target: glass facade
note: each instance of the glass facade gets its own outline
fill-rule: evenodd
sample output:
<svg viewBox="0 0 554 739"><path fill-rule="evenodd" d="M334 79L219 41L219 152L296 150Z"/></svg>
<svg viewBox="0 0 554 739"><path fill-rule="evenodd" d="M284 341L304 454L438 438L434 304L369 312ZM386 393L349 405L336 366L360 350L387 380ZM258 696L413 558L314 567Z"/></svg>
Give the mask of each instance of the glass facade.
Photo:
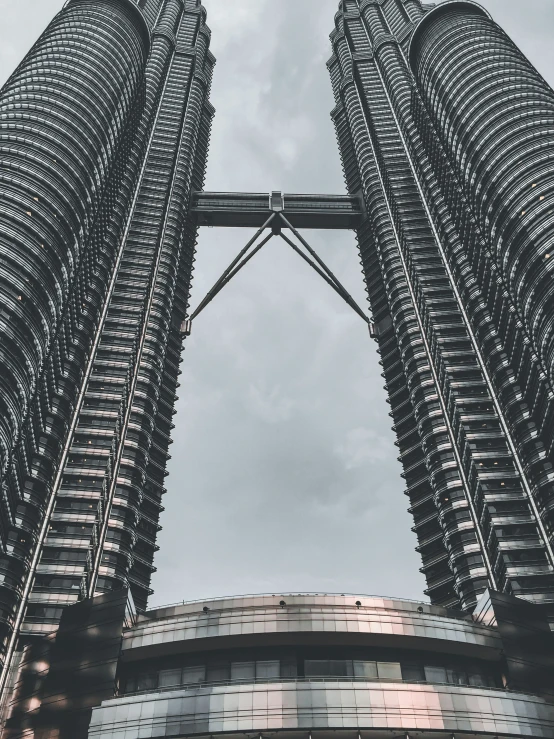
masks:
<svg viewBox="0 0 554 739"><path fill-rule="evenodd" d="M116 268L95 338L95 349L87 364L87 380L59 487L56 504L37 573L23 632L30 634L50 631L58 616L42 615L44 600L52 610L85 595L117 589L130 584L137 607L146 608L162 503L182 343L180 326L186 310L197 230L187 218L191 190L202 188L211 112L207 99L214 60L208 52L209 32L205 24L205 11L194 1L167 0L160 6L152 32L151 50L144 76L145 100L138 134L135 167L138 172L118 254Z"/></svg>
<svg viewBox="0 0 554 739"><path fill-rule="evenodd" d="M357 231L393 421L430 598L434 603L471 610L486 587L539 602L554 601L553 507L552 338L554 327L550 250L552 228L549 154L554 94L506 35L475 2L446 2L435 8L415 0L346 0L339 8L331 37L334 53L328 65L337 104L333 112L349 193L362 192L368 217Z"/></svg>
<svg viewBox="0 0 554 739"><path fill-rule="evenodd" d="M549 608L497 593L489 593L472 616L423 603L365 596L323 595L246 596L187 603L135 614L124 590L98 596L65 609L59 631L26 647L14 681L4 739L18 739L22 736L54 736L60 739L138 739L170 736L181 737L277 736L286 731L291 739L382 739L387 736L416 736L422 739L450 739L454 736L551 739L554 734L554 636L548 627Z"/></svg>
<svg viewBox="0 0 554 739"><path fill-rule="evenodd" d="M296 739L316 738L335 735L370 737L397 732L403 735L410 731L425 739L438 735L449 736L455 733L469 732L479 739L489 736L551 738L554 729L551 708L535 697L476 689L427 686L377 685L364 686L346 682L333 685L283 685L185 690L146 696L133 696L106 702L103 707L94 711L88 735L91 739L143 739L147 737L186 737L191 735L210 736L216 734L251 735L257 732L285 732Z"/></svg>
<svg viewBox="0 0 554 739"><path fill-rule="evenodd" d="M215 736L288 733L296 739L344 738L381 739L391 731L431 739L443 739L457 733L470 733L478 739L493 735L508 739L551 737L554 733L554 697L551 667L554 656L554 636L548 629L544 607L491 592L472 617L427 604L364 596L299 595L247 596L183 604L134 614L123 590L100 596L65 609L58 632L26 648L14 683L5 739L18 739L23 731L58 731L61 739Z"/></svg>
<svg viewBox="0 0 554 739"><path fill-rule="evenodd" d="M370 659L371 654L363 655L359 649L356 658L343 656L350 650L336 650L332 658L324 658L329 650L313 650L309 658L300 653L264 655L247 653L229 656L219 654L217 658L199 657L184 662L183 666L176 666L175 660L144 666L143 670L121 678L120 693L125 694L173 687L223 683L227 684L312 679L348 678L352 680L386 680L494 687L501 687L501 677L489 665L461 660L457 662L413 655L401 661L393 661L397 656L380 655L378 659Z"/></svg>
<svg viewBox="0 0 554 739"><path fill-rule="evenodd" d="M130 586L137 608L146 608L161 510L182 347L181 323L186 314L197 228L188 213L192 192L202 189L213 111L208 100L214 59L209 50L210 34L200 0L69 0L0 92L2 164L0 170L0 438L0 654L12 655L20 634L26 639L53 631L65 607L90 596Z"/></svg>
<svg viewBox="0 0 554 739"><path fill-rule="evenodd" d="M149 32L139 11L128 0L70 0L50 25L0 91L0 153L0 490L0 661L25 603L54 500L56 467L63 453L88 354L114 260L113 243L121 235L120 196L129 176L127 162L135 138L143 95L143 76L150 43Z"/></svg>

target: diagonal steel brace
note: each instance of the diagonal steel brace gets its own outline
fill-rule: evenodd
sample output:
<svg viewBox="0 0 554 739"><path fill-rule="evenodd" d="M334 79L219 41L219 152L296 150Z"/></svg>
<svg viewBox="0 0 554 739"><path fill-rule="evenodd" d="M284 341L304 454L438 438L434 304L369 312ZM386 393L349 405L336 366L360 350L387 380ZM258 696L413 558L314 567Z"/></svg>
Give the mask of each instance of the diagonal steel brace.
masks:
<svg viewBox="0 0 554 739"><path fill-rule="evenodd" d="M192 322L216 296L223 288L261 249L275 235L280 235L285 242L331 286L335 291L370 327L370 334L372 335L373 324L370 319L356 302L329 268L301 235L280 212L274 212L241 251L209 291L192 315L189 320L184 322L187 327L185 334L190 333L190 327ZM309 256L302 251L294 242L282 233L281 225L289 228L308 252ZM265 229L271 225L272 230L249 254L248 252Z"/></svg>
<svg viewBox="0 0 554 739"><path fill-rule="evenodd" d="M248 257L239 265L239 263L266 228L269 226L276 216L273 212L268 219L241 251L209 291L190 318L190 321L194 320L238 271L272 238L273 232L258 245Z"/></svg>

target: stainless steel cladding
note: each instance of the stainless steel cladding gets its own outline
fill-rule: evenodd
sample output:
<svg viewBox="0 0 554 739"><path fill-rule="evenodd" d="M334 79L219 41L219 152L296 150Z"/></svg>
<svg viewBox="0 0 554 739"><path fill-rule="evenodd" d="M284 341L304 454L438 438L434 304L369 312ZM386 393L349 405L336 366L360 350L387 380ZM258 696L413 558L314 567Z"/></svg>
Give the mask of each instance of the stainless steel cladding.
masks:
<svg viewBox="0 0 554 739"><path fill-rule="evenodd" d="M136 173L111 279L95 334L95 344L86 368L87 377L61 477L54 512L44 544L23 628L24 634L48 633L57 622L64 606L81 598L130 585L137 607L146 608L158 531L183 338L179 329L186 314L197 230L188 214L191 191L202 189L213 108L207 102L215 58L208 51L210 33L205 24L205 10L195 1L167 0L160 4L152 31L151 51L145 71L145 89L133 166Z"/></svg>
<svg viewBox="0 0 554 739"><path fill-rule="evenodd" d="M458 614L400 603L330 600L263 601L217 602L148 614L126 635L119 698L94 712L95 735L149 735L312 727L492 732L499 735L552 735L552 718L538 697L500 693L507 683L494 654L500 633L464 618L485 591L501 613L537 614L541 636L550 635L554 597L554 395L553 170L549 155L554 115L554 93L483 9L473 2L445 2L434 8L415 0L342 0L335 21L329 66L336 103L333 113L349 192L348 196L202 192L213 110L209 98L214 63L204 8L197 0L69 0L0 93L0 650L9 660L18 646L55 630L67 605L86 623L95 595L110 601L129 587L139 612L147 608L169 447L198 225L262 226L277 211L287 227L356 228L373 317L369 332L377 341L431 603L458 609ZM201 662L165 663L172 651L187 652L193 641L195 649L242 649L220 669L207 652ZM434 654L437 638L449 659L404 653L412 639ZM144 676L127 665L127 652L137 661L161 658ZM126 695L167 687L180 694L141 697ZM298 633L308 630L317 649L309 656ZM291 650L287 658L269 652L280 643ZM315 683L340 677L337 688ZM534 667L519 672L540 681ZM280 682L270 690L257 679ZM66 638L73 622L65 610ZM240 675L253 685L235 687Z"/></svg>
<svg viewBox="0 0 554 739"><path fill-rule="evenodd" d="M340 6L331 38L334 50L329 66L337 105L333 112L349 193L362 191L368 216L358 235L389 401L430 597L433 603L469 609L486 587L540 602L554 601L553 486L554 438L552 376L554 316L550 253L552 226L550 182L554 176L548 149L552 125L554 93L495 23L473 2L446 2L434 9L415 0L345 0Z"/></svg>
<svg viewBox="0 0 554 739"><path fill-rule="evenodd" d="M497 628L474 623L470 617L426 604L363 596L276 595L222 599L157 609L140 616L136 626L125 632L118 674L118 694L93 709L88 736L92 738L190 736L283 734L299 739L348 736L365 738L391 736L449 737L458 732L471 732L474 736L533 737L548 739L554 731L554 706L533 692L507 690L502 638Z"/></svg>
<svg viewBox="0 0 554 739"><path fill-rule="evenodd" d="M133 0L69 0L0 93L1 200L0 273L0 456L2 479L0 514L0 641L10 657L19 638L49 633L57 626L64 607L89 596L130 585L138 607L146 608L155 550L182 343L180 325L186 314L197 228L188 214L191 191L202 189L213 110L208 101L214 59L208 50L210 36L205 11L197 0L148 0L143 11Z"/></svg>
<svg viewBox="0 0 554 739"><path fill-rule="evenodd" d="M52 481L64 446L86 357L93 337L98 306L106 290L110 261L113 257L107 235L116 212L117 192L122 182L126 157L132 142L143 91L143 75L149 48L149 32L136 6L126 0L71 0L52 22L0 92L0 477L0 645L9 638L52 498Z"/></svg>

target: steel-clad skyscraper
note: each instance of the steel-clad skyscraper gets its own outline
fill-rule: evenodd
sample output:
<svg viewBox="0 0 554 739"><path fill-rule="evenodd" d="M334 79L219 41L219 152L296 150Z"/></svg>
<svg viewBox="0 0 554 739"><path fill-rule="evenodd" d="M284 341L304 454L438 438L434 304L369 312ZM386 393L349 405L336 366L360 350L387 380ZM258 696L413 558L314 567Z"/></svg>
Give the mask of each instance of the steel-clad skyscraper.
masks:
<svg viewBox="0 0 554 739"><path fill-rule="evenodd" d="M368 215L358 234L370 301L377 327L379 350L431 602L469 609L486 587L540 602L554 600L554 480L553 467L554 293L553 194L554 93L516 47L481 7L471 2L446 2L434 7L415 0L343 0L331 39L335 52L329 64L337 105L333 112L349 191L362 191Z"/></svg>
<svg viewBox="0 0 554 739"><path fill-rule="evenodd" d="M144 608L148 596L170 437L182 339L181 324L186 314L196 232L188 213L191 192L202 188L212 112L208 99L213 65L204 10L196 0L153 0L136 5L132 0L70 0L38 41L0 93L0 294L0 458L2 475L0 589L1 642L12 649L18 633L30 636L53 631L63 607L89 595L130 585L138 607Z"/></svg>

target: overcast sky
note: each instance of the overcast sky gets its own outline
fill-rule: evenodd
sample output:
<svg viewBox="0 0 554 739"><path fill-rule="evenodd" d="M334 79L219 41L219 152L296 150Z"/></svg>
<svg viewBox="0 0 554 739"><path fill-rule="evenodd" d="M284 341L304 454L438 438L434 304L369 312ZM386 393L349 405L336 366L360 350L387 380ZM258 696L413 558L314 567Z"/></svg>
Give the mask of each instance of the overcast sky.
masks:
<svg viewBox="0 0 554 739"><path fill-rule="evenodd" d="M281 241L273 240L198 318L186 346L162 524L152 604L239 593L314 591L388 594L421 599L424 585L408 512L376 350L362 321ZM217 111L213 129L206 189L232 191L345 192L330 112L333 102L325 64L330 54L329 39L338 0L205 0L217 64L212 99ZM484 0L483 4L529 56L550 83L554 84L554 2L550 0ZM0 77L3 82L63 2L59 0L0 0ZM250 232L204 229L200 235L192 297L194 307L249 237ZM354 233L311 232L305 234L361 305L366 304Z"/></svg>

